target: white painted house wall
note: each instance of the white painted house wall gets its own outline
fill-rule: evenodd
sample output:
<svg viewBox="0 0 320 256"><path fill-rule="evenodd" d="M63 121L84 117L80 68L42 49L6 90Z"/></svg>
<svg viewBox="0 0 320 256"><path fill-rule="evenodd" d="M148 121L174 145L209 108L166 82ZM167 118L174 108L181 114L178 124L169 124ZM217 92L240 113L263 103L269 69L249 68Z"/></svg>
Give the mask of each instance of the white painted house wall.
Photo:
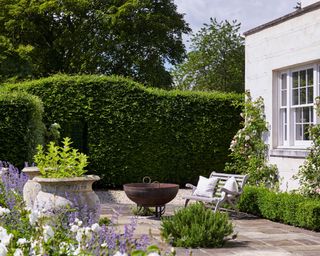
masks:
<svg viewBox="0 0 320 256"><path fill-rule="evenodd" d="M302 0L301 3L301 7L303 8L314 3L318 2L318 0Z"/></svg>
<svg viewBox="0 0 320 256"><path fill-rule="evenodd" d="M277 80L279 70L289 67L299 66L308 63L320 61L320 9L303 14L252 34L247 35L245 44L246 50L246 77L245 79L246 89L249 89L254 99L260 96L264 97L266 119L270 126L270 133L266 141L270 146L270 163L277 165L283 180L281 187L283 189L293 189L298 187L298 182L291 177L297 173L298 168L302 164L307 153L306 147L296 147L280 148L277 144L278 133L277 124L278 116L277 101Z"/></svg>

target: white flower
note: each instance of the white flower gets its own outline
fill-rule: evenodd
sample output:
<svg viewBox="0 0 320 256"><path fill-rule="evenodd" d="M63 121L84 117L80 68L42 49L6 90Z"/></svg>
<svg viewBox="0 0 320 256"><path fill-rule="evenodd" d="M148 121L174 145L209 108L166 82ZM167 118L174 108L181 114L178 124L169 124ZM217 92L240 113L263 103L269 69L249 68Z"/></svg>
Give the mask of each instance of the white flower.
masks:
<svg viewBox="0 0 320 256"><path fill-rule="evenodd" d="M73 255L79 255L81 253L81 249L79 246L73 253Z"/></svg>
<svg viewBox="0 0 320 256"><path fill-rule="evenodd" d="M83 233L84 235L84 230L83 229L79 229L77 232L76 236L76 240L80 243L82 241Z"/></svg>
<svg viewBox="0 0 320 256"><path fill-rule="evenodd" d="M18 248L19 249L16 249L13 256L23 256L23 251L22 250Z"/></svg>
<svg viewBox="0 0 320 256"><path fill-rule="evenodd" d="M8 234L7 231L7 230L0 226L0 238L1 244L4 244L2 245L7 246L10 242L10 241L13 236L12 234Z"/></svg>
<svg viewBox="0 0 320 256"><path fill-rule="evenodd" d="M92 237L92 231L90 227L86 227L84 231L86 237L90 240Z"/></svg>
<svg viewBox="0 0 320 256"><path fill-rule="evenodd" d="M107 243L102 243L101 246L103 248L107 247Z"/></svg>
<svg viewBox="0 0 320 256"><path fill-rule="evenodd" d="M100 232L101 230L101 228L98 223L94 223L91 227L92 231L96 233Z"/></svg>
<svg viewBox="0 0 320 256"><path fill-rule="evenodd" d="M54 232L51 226L47 225L46 224L43 228L44 241L47 242L49 239L54 237Z"/></svg>
<svg viewBox="0 0 320 256"><path fill-rule="evenodd" d="M80 226L84 223L82 221L77 218L76 218L74 222L75 223L79 226Z"/></svg>
<svg viewBox="0 0 320 256"><path fill-rule="evenodd" d="M250 136L248 135L246 135L245 138L246 141L250 140Z"/></svg>
<svg viewBox="0 0 320 256"><path fill-rule="evenodd" d="M161 256L156 252L152 252L147 255L148 256Z"/></svg>
<svg viewBox="0 0 320 256"><path fill-rule="evenodd" d="M27 242L26 238L19 238L17 242L17 245L23 245L27 243L28 241Z"/></svg>
<svg viewBox="0 0 320 256"><path fill-rule="evenodd" d="M0 244L0 256L6 256L8 251L5 245L1 243Z"/></svg>
<svg viewBox="0 0 320 256"><path fill-rule="evenodd" d="M36 210L35 210L31 212L29 216L29 221L31 225L33 225L37 222L41 215L40 211Z"/></svg>
<svg viewBox="0 0 320 256"><path fill-rule="evenodd" d="M10 210L6 208L4 208L0 206L0 217L6 214L10 213Z"/></svg>
<svg viewBox="0 0 320 256"><path fill-rule="evenodd" d="M175 253L175 248L173 247L171 247L171 252L172 254Z"/></svg>
<svg viewBox="0 0 320 256"><path fill-rule="evenodd" d="M121 252L117 251L113 256L128 256L127 253L123 253L123 255Z"/></svg>
<svg viewBox="0 0 320 256"><path fill-rule="evenodd" d="M75 225L72 225L70 231L71 229L71 232L75 233L79 230L79 226Z"/></svg>

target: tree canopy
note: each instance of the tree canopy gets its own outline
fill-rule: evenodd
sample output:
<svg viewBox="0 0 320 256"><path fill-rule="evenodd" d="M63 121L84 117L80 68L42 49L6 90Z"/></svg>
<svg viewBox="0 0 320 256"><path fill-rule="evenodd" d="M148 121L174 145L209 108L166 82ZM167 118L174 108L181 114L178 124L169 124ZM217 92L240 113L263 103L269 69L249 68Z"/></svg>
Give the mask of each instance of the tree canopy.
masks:
<svg viewBox="0 0 320 256"><path fill-rule="evenodd" d="M169 87L172 81L171 75L165 68L165 63L176 64L182 61L185 56L185 49L182 39L182 34L190 31L188 24L183 20L183 15L178 13L173 0L66 0L0 0L0 77L5 78L12 76L24 77L28 75L32 77L38 77L47 76L58 72L72 74L78 73L115 74L131 77L140 82L162 87Z"/></svg>
<svg viewBox="0 0 320 256"><path fill-rule="evenodd" d="M244 92L244 72L245 68L244 39L239 33L240 25L237 21L225 21L219 22L215 19L210 18L210 24L204 24L203 28L191 38L191 50L188 54L186 60L181 64L175 66L172 72L176 86L181 89L207 90L211 90L240 92Z"/></svg>

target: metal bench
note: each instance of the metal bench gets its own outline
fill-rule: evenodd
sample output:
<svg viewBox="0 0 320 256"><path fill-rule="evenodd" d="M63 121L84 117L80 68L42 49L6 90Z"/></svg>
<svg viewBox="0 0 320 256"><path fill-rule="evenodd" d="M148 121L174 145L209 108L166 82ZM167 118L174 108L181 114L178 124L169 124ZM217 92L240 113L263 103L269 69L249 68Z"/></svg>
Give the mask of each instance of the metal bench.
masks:
<svg viewBox="0 0 320 256"><path fill-rule="evenodd" d="M185 186L192 189L192 194L189 196L185 196L182 198L186 199L185 204L186 208L190 200L198 201L210 204L214 206L214 212L218 211L222 204L228 204L237 211L236 204L241 195L243 191L244 186L246 183L249 175L243 175L231 174L211 172L210 177L216 177L219 179L213 194L213 197L206 197L194 195L193 194L197 187L189 183ZM238 192L234 192L226 189L224 186L226 182L230 177L234 177L237 183L238 187Z"/></svg>

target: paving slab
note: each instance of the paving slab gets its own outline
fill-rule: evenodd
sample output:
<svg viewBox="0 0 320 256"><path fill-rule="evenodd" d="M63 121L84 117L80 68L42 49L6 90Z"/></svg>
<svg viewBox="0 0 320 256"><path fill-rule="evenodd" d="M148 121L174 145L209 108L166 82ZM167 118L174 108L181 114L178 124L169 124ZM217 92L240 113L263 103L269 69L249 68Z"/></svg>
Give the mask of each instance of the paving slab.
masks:
<svg viewBox="0 0 320 256"><path fill-rule="evenodd" d="M229 239L223 248L199 248L195 249L181 248L175 248L178 256L206 256L208 255L221 256L233 255L244 256L320 256L320 234L315 232L274 222L243 213L229 213L234 225L234 232L237 233L236 239ZM152 243L156 244L164 251L170 251L171 246L162 240L160 233L161 222L159 218L138 216L137 221L138 225L135 233L139 236L143 234L151 235ZM104 201L102 205L102 216L106 216L111 219L114 214L118 215L118 228L122 229L124 225L128 224L133 216L131 208L136 206L128 201L120 204L116 197L112 202ZM168 204L166 211L165 216L169 216L173 215L175 210L182 207L181 203L177 204Z"/></svg>

